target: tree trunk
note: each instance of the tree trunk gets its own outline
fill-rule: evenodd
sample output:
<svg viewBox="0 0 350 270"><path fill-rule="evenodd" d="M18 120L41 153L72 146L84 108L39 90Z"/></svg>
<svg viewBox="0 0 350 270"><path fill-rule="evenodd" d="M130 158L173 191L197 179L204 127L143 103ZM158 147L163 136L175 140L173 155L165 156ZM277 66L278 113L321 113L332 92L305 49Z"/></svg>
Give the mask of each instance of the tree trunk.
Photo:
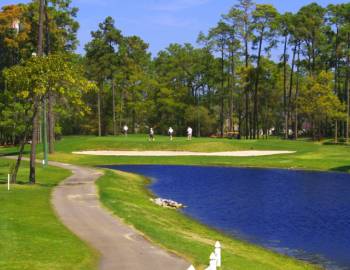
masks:
<svg viewBox="0 0 350 270"><path fill-rule="evenodd" d="M221 53L221 103L220 108L221 106L220 113L220 129L221 137L225 136L224 135L224 49L222 46Z"/></svg>
<svg viewBox="0 0 350 270"><path fill-rule="evenodd" d="M294 129L294 139L297 140L298 138L298 108L296 104L295 112L295 116Z"/></svg>
<svg viewBox="0 0 350 270"><path fill-rule="evenodd" d="M122 130L123 112L123 90L121 86L120 99L120 105L119 120L119 127L120 131Z"/></svg>
<svg viewBox="0 0 350 270"><path fill-rule="evenodd" d="M199 110L200 102L200 95L199 88L197 88L196 92L196 96L197 118L197 136L198 138L201 136L200 127L201 129L200 120Z"/></svg>
<svg viewBox="0 0 350 270"><path fill-rule="evenodd" d="M38 139L38 117L39 99L36 95L33 98L33 109L32 132L32 140L30 158L30 166L29 179L29 183L34 184L35 184L36 180L35 168L36 156L36 147ZM43 28L44 12L45 4L44 0L40 0L39 7L39 17L38 38L38 42L37 53L38 57L42 57L43 55Z"/></svg>
<svg viewBox="0 0 350 270"><path fill-rule="evenodd" d="M235 69L234 56L232 52L231 57L231 76L230 99L230 106L229 110L230 118L230 126L229 131L232 132L233 132L233 116L234 98L235 78Z"/></svg>
<svg viewBox="0 0 350 270"><path fill-rule="evenodd" d="M293 81L294 75L295 59L297 47L297 43L296 43L293 50L292 62L290 78L289 92L288 96L287 109L287 119L286 132L289 136L289 120L291 120L292 116L292 110L291 105L292 99Z"/></svg>
<svg viewBox="0 0 350 270"><path fill-rule="evenodd" d="M19 144L19 152L14 169L11 175L11 181L14 185L17 181L17 178L18 172L21 162L23 155L25 145L27 140L28 133L30 126L31 121L32 123L32 118L31 120L26 126L22 137ZM25 116L27 116L28 110L25 111Z"/></svg>
<svg viewBox="0 0 350 270"><path fill-rule="evenodd" d="M259 138L258 124L259 120L258 113L258 89L259 85L260 69L261 52L262 48L263 34L261 34L259 40L259 45L257 63L256 78L255 82L254 97L254 103L253 122L253 138Z"/></svg>
<svg viewBox="0 0 350 270"><path fill-rule="evenodd" d="M297 61L297 69L296 73L297 77L296 84L295 101L295 119L294 136L295 140L299 139L298 138L298 102L299 90L299 86L300 80L299 82L300 76L300 72L299 74L300 68L300 42L298 42L298 46Z"/></svg>
<svg viewBox="0 0 350 270"><path fill-rule="evenodd" d="M46 40L45 52L47 56L51 51L50 33L50 24L48 14L48 0L44 0L44 7L45 25L45 31Z"/></svg>
<svg viewBox="0 0 350 270"><path fill-rule="evenodd" d="M335 120L335 124L334 137L334 142L337 143L338 143L338 120Z"/></svg>
<svg viewBox="0 0 350 270"><path fill-rule="evenodd" d="M39 102L38 97L34 97L33 113L32 126L32 141L31 145L30 162L29 182L31 184L35 184L36 182L35 164L36 162L36 147L38 139L38 131L39 123L38 114Z"/></svg>
<svg viewBox="0 0 350 270"><path fill-rule="evenodd" d="M17 181L17 178L18 172L21 162L23 156L24 148L26 143L27 137L27 132L26 130L20 143L20 145L19 152L14 169L11 176L11 181L14 185Z"/></svg>
<svg viewBox="0 0 350 270"><path fill-rule="evenodd" d="M249 139L249 90L248 83L249 85L249 80L248 75L246 79L245 94L245 135L246 139ZM248 39L246 35L245 37L245 64L246 70L248 70L249 62L248 43Z"/></svg>
<svg viewBox="0 0 350 270"><path fill-rule="evenodd" d="M98 105L97 103L98 115L98 136L100 137L102 136L101 119L101 94L103 86L103 83L101 83L100 87L97 94L97 101Z"/></svg>
<svg viewBox="0 0 350 270"><path fill-rule="evenodd" d="M338 41L339 31L337 26L336 35L336 39L334 51L335 63L334 80L334 92L337 96L339 94L338 91Z"/></svg>
<svg viewBox="0 0 350 270"><path fill-rule="evenodd" d="M132 133L136 133L136 110L134 104L136 104L136 97L134 92L132 92L132 105L133 103L132 109L132 113L131 111L132 115L131 115L132 117Z"/></svg>
<svg viewBox="0 0 350 270"><path fill-rule="evenodd" d="M43 28L44 16L45 4L45 0L40 0L39 5L39 17L38 34L38 42L37 53L39 57L43 56Z"/></svg>
<svg viewBox="0 0 350 270"><path fill-rule="evenodd" d="M54 98L52 93L51 89L49 89L48 96L48 115L47 119L48 123L48 131L49 149L49 153L51 154L55 152L54 147L55 137L55 133L54 129L55 125L55 119L53 109Z"/></svg>
<svg viewBox="0 0 350 270"><path fill-rule="evenodd" d="M311 73L314 77L315 73L315 61L316 63L315 59L316 61L315 50L315 42L313 39L311 45L312 43L312 71Z"/></svg>
<svg viewBox="0 0 350 270"><path fill-rule="evenodd" d="M55 124L53 108L54 98L51 89L48 89L48 112L47 116L48 130L48 134L49 152L50 154L54 153L54 149L55 135L54 130ZM45 49L46 55L49 55L51 52L50 28L50 23L47 10L48 10L48 2L49 1L45 0L45 10L44 8L45 14L45 24L46 44Z"/></svg>
<svg viewBox="0 0 350 270"><path fill-rule="evenodd" d="M112 100L113 98L112 102L113 118L113 133L115 137L117 134L117 130L116 115L116 111L115 100L116 96L115 91L115 83L113 79L112 82Z"/></svg>
<svg viewBox="0 0 350 270"><path fill-rule="evenodd" d="M287 102L287 80L287 54L286 56L287 47L288 35L285 36L284 45L283 61L284 69L283 87L284 93L284 99L283 104L284 108L285 134L285 139L289 138L288 137L288 121Z"/></svg>
<svg viewBox="0 0 350 270"><path fill-rule="evenodd" d="M346 106L347 104L346 128L346 135L345 133L346 143L350 142L349 141L349 125L350 101L350 33L348 33L347 36L348 45L347 62L347 71L346 80L347 89L346 91L347 99Z"/></svg>
<svg viewBox="0 0 350 270"><path fill-rule="evenodd" d="M242 133L242 111L240 107L238 114L238 137L240 140Z"/></svg>

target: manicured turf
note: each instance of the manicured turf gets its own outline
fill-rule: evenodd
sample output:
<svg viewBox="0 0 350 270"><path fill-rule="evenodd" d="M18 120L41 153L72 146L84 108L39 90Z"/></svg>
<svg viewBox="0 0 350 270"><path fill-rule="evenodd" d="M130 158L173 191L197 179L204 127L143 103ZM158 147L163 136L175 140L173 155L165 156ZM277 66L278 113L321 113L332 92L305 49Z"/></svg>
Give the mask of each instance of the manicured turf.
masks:
<svg viewBox="0 0 350 270"><path fill-rule="evenodd" d="M0 158L0 165L0 269L9 270L88 270L97 269L97 256L91 248L81 241L62 225L56 216L50 202L50 195L53 187L60 181L70 175L69 171L52 167L43 170L38 165L38 185L28 185L23 180L28 178L28 169L20 169L19 178L20 184L12 186L10 191L7 191L7 186L4 181L6 178L10 161ZM26 162L25 167L29 165Z"/></svg>
<svg viewBox="0 0 350 270"><path fill-rule="evenodd" d="M350 146L344 145L332 145L327 142L311 142L306 140L296 141L287 141L274 138L267 140L239 140L196 138L189 142L184 138L176 138L171 142L165 136L157 136L155 142L148 142L146 135L132 135L127 137L110 137L79 136L65 137L56 144L56 154L52 155L49 159L75 164L90 166L116 164L171 164L270 167L294 169L327 170L350 172ZM206 264L214 240L222 240L224 247L225 269L313 269L313 267L296 261L255 246L224 236L216 231L205 227L175 211L162 209L151 204L149 200L150 193L145 189L146 179L132 175L119 173L117 176L109 171L99 182L101 197L104 204L127 222L133 225L154 241L174 251L187 256L198 265ZM217 151L252 150L287 150L298 151L294 154L259 157L120 157L71 155L71 152L80 150L178 150L212 152ZM16 151L12 148L0 148L0 153L9 153Z"/></svg>
<svg viewBox="0 0 350 270"><path fill-rule="evenodd" d="M107 171L105 175L98 181L98 185L102 202L117 215L143 233L157 243L180 254L186 254L187 258L195 263L202 270L209 262L208 258L213 249L215 240L221 241L223 248L223 270L233 269L238 270L270 270L279 269L284 270L293 269L318 269L317 267L301 262L292 259L285 256L279 255L262 248L237 240L231 238L198 223L174 210L161 208L149 201L150 195L144 187L148 182L145 178L131 174L120 172Z"/></svg>
<svg viewBox="0 0 350 270"><path fill-rule="evenodd" d="M306 141L287 141L275 138L266 140L240 140L218 139L203 138L199 139L195 138L190 142L183 138L176 138L170 142L167 136L157 136L155 142L148 142L146 135L131 135L127 137L114 137L112 136L99 138L91 136L83 136L65 137L56 144L57 153L50 159L84 165L129 164L162 164L213 165L236 166L275 167L293 169L326 170L350 172L350 145L331 145L327 141L323 143ZM88 156L78 155L71 155L71 151L78 151L80 150L178 150L210 152L219 151L252 150L285 150L298 151L294 154L259 157L107 157Z"/></svg>

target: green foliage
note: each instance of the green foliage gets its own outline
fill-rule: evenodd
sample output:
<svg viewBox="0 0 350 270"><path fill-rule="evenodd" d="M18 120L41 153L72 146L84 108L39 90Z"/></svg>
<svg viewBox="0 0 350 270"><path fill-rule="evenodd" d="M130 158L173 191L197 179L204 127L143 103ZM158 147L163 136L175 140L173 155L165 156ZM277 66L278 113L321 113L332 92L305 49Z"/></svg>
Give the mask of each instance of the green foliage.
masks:
<svg viewBox="0 0 350 270"><path fill-rule="evenodd" d="M25 129L23 123L29 123L31 120L30 114L33 113L30 107L29 89L30 81L24 82L22 76L19 78L23 82L19 82L15 88L18 88L20 83L28 86L21 85L25 88L21 90L23 95L19 97L18 93L13 93L14 89L12 84L9 89L2 70L18 65L25 66L26 61L31 61L32 53L36 51L38 30L38 13L39 5L38 1L31 1L27 4L23 4L4 6L0 12L0 123L0 143L16 143ZM76 35L79 25L75 19L77 12L77 8L71 8L71 0L47 0L45 7L45 29L44 40L45 54L71 52L76 48L77 42ZM34 79L44 87L46 84L38 82L40 74ZM49 108L51 106L55 97L51 97ZM56 102L56 106L65 104L65 102ZM28 70L21 70L18 68L17 72L28 72ZM74 56L63 57L66 61ZM31 94L36 95L39 91L32 91ZM49 118L54 119L51 111ZM42 67L43 71L48 67ZM55 79L51 75L51 81ZM77 76L78 81L81 75ZM25 77L30 74L24 74ZM49 78L40 78L46 80ZM23 102L26 98L28 94L27 100Z"/></svg>
<svg viewBox="0 0 350 270"><path fill-rule="evenodd" d="M190 126L196 127L197 132L200 131L200 135L203 136L208 136L216 132L215 129L216 123L215 119L211 116L209 111L206 107L200 106L190 106L188 107L187 107L184 114L185 122Z"/></svg>
<svg viewBox="0 0 350 270"><path fill-rule="evenodd" d="M74 74L78 78L83 73L100 88L96 95L93 91L79 96L80 104L92 109L82 117L75 106L70 106L70 97L57 97L55 111L62 134L91 133L111 134L127 123L130 132L144 132L152 125L158 133L165 133L170 125L179 133L183 133L188 123L194 128L194 134L225 133L236 128L248 139L273 129L280 134L291 128L297 134L301 127L314 121L308 110L298 99L316 92L311 77L319 77L325 71L332 73L332 92L338 97L339 101L349 108L348 95L350 56L349 50L350 30L350 4L332 4L325 8L316 3L308 4L295 13L279 14L274 6L269 4L256 4L250 0L240 0L206 33L199 33L198 42L202 47L198 48L190 44L171 44L152 59L146 42L136 36L126 36L116 27L113 17L107 17L92 34L92 39L85 47L87 56L81 57L70 55L70 62L84 64L84 69ZM30 59L37 42L38 4L36 0L28 4L3 7L0 18L0 70ZM79 26L76 18L78 9L71 7L71 0L52 0L47 3L45 26L48 30L45 36L46 51L54 52L73 51L77 44L76 33ZM24 129L20 123L12 124L17 119L24 119L25 109L13 106L9 109L4 106L12 98L4 94L0 106L2 116L1 123L4 137L10 137ZM330 136L334 124L328 121L337 119L342 122L348 119L340 105L327 94L324 98L328 113L319 115L318 120L325 136ZM272 60L271 51L282 44L284 50L280 60ZM188 115L193 108L214 121ZM39 83L43 89L33 91L44 97L48 84ZM20 22L19 32L10 27L17 18ZM0 80L0 91L5 92L4 80ZM16 115L11 116L11 111L16 111ZM27 90L29 99L31 90Z"/></svg>
<svg viewBox="0 0 350 270"><path fill-rule="evenodd" d="M30 129L31 120L34 115L35 111L33 102L35 97L41 101L48 96L48 90L60 100L57 106L62 107L66 106L71 108L77 108L81 115L90 109L84 103L82 99L85 94L94 90L96 86L84 78L81 66L69 62L69 56L61 54L52 54L46 57L33 57L23 63L4 70L3 72L7 87L3 97L6 103L2 105L3 107L0 113L0 127L2 127L15 136L22 136L23 132Z"/></svg>
<svg viewBox="0 0 350 270"><path fill-rule="evenodd" d="M346 118L344 105L335 94L333 91L332 73L321 72L317 77L309 76L306 80L305 86L302 90L298 102L302 112L306 114L316 123L328 118L332 119L343 120Z"/></svg>

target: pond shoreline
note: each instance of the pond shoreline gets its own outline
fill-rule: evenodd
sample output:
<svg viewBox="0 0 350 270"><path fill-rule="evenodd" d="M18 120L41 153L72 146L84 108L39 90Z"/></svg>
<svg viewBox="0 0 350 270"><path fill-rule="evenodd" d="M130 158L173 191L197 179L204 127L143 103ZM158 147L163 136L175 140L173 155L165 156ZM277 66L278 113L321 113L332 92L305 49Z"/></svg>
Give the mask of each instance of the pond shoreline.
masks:
<svg viewBox="0 0 350 270"><path fill-rule="evenodd" d="M198 266L204 266L210 253L210 249L216 240L223 242L226 266L227 267L222 269L248 269L256 269L257 265L261 269L321 269L321 267L304 262L275 252L260 246L235 238L220 230L211 227L181 212L163 208L155 205L149 201L149 197L154 197L154 193L149 190L150 179L144 177L115 170L111 170L111 174L109 174L96 183L99 185L101 200L104 205L137 229L144 233L153 241L159 244L165 248L179 254L185 255ZM168 229L176 231L176 235L182 239L176 242L186 241L187 245L175 245L168 240L162 239L167 237L174 238L168 232L164 232L165 228L160 227L153 224L153 230L158 232L154 234L149 232L148 224L154 222L145 217L137 218L133 216L133 207L141 207L140 211L152 216L156 213L161 212L160 216L166 217L170 214L171 218L167 218L171 225ZM128 197L122 196L125 191L121 190L116 192L121 180L124 184L135 181L137 178L137 192L133 190L133 195L137 197L137 202L141 196L144 200L142 204L135 203ZM129 210L122 208L123 204L128 205ZM200 251L196 246L201 245ZM191 250L194 245L195 251ZM121 196L126 200L119 198Z"/></svg>
<svg viewBox="0 0 350 270"><path fill-rule="evenodd" d="M210 174L210 170L218 170L231 171L231 173L235 174L234 171L239 171L243 168L214 167L200 166L187 167L189 166L171 166L149 165L151 166L143 165L129 166L116 166L115 169L119 169L133 173L144 175L147 177L151 176L152 180L157 180L148 187L158 196L164 196L168 198L173 199L180 202L190 206L190 210L184 210L185 214L191 218L193 218L203 224L205 224L210 227L214 226L217 230L221 232L225 232L226 235L230 235L235 238L242 239L259 245L269 249L281 252L287 255L292 256L298 259L308 260L311 262L318 262L323 265L327 266L327 269L338 269L340 268L333 267L334 263L328 259L326 259L318 255L312 255L316 252L315 254L327 254L322 252L318 249L313 246L306 245L302 244L306 239L299 239L297 235L295 237L300 240L290 240L289 235L285 240L285 233L291 234L288 232L284 232L284 228L286 224L282 222L281 224L277 223L276 224L272 223L270 224L271 228L276 231L272 236L277 237L277 239L282 240L282 245L276 245L275 240L270 243L261 242L261 240L258 240L253 237L255 233L251 234L252 232L249 233L249 230L243 231L238 231L234 233L227 231L230 227L225 223L218 226L221 221L215 220L217 217L213 217L209 218L213 213L210 209L211 205L206 203L206 201L198 197L192 201L186 201L187 196L196 196L195 193L201 190L205 192L205 189L201 188L196 188L197 183L195 186L189 185L180 188L181 183L180 186L176 186L176 182L173 182L168 179L173 177L171 175L178 174L178 178L182 179L193 169L198 173L200 178L201 178L200 183L204 180L203 176L208 174L212 177L214 176ZM324 172L302 171L293 171L292 175L289 171L279 169L275 170L271 169L260 168L248 169L246 168L242 171L246 170L254 174L262 174L266 176L270 174L278 174L278 177L291 175L289 182L293 182L292 177L304 177L305 185L311 187L314 183L315 173L317 179L327 178L329 180L324 188L328 189L332 178L336 175L345 181L348 177L348 174L344 173L340 173ZM239 216L243 216L249 214L256 219L248 219L248 222L252 222L255 220L263 220L265 219L264 223L269 224L269 217L262 216L260 217L255 217L254 212L250 213L241 212ZM312 228L308 227L307 222L304 227L300 227L294 228L304 235L305 233L308 234ZM261 193L269 197L273 195L269 193L269 188L274 188L275 187L271 187L271 184L265 183L264 185L268 185L268 190L263 191L259 191L257 195ZM327 239L320 237L319 244L317 244L322 246L322 243L326 243ZM303 213L301 209L296 209L292 211L301 211L301 215L313 215L310 213ZM286 213L282 212L278 215L282 215L287 221L289 217L289 213L286 217ZM313 201L308 201L307 204L312 208L318 208L315 206L313 206ZM300 252L299 249L305 245L307 252ZM275 181L273 185L280 186L281 189L281 183L280 184L273 179L267 181ZM270 212L276 212L275 208L278 208L277 205L268 210ZM269 232L270 230L267 225L263 225L262 233L266 228ZM325 185L324 181L319 182L321 188ZM239 221L240 223L234 227L238 229L243 225L238 225L243 221ZM339 256L335 252L330 258L338 258L333 256ZM247 223L244 227L251 229L249 223ZM150 166L152 171L151 175L149 171L144 168L149 168ZM200 170L202 170L205 169L205 173L200 175ZM154 172L154 170L159 171L159 177L156 177L157 173ZM299 190L297 189L296 193L303 193L303 190ZM282 186L282 189L287 192L288 188ZM187 191L192 189L196 190L192 193ZM282 185L288 187L288 183L283 183ZM182 180L185 182L191 181L191 179ZM329 226L324 228L328 230L330 224L323 226ZM212 207L216 208L219 206L214 204ZM200 210L203 206L207 208L204 210ZM194 206L192 203L199 204L199 206ZM270 233L265 232L263 235L269 235ZM315 232L321 234L326 231ZM286 242L283 246L283 241L288 241L291 243ZM293 197L290 198L287 196L289 200L293 200ZM341 252L345 251L343 247L340 251ZM203 211L207 212L203 217ZM337 221L333 224L337 227ZM259 208L259 206L255 206L254 209ZM166 171L165 175L161 171ZM163 190L162 187L162 182L166 181L163 184ZM182 197L181 193L186 193ZM269 202L265 202L264 204L265 206ZM288 210L293 205L288 206ZM230 213L226 211L228 215L232 215ZM240 211L237 209L232 212ZM291 219L289 222L294 223ZM187 173L183 173L184 169ZM160 179L164 181L156 181ZM249 197L249 194L244 195ZM301 200L298 197L297 201ZM286 248L287 245L291 248ZM204 216L209 215L208 218ZM337 238L333 238L335 239L341 241ZM225 216L221 217L226 219ZM275 236L276 232L279 233ZM147 173L141 173L145 171ZM261 178L259 181L263 181ZM315 197L315 194L311 195ZM231 199L229 197L225 199ZM199 208L199 212L196 212ZM134 170L135 166L137 169ZM203 184L204 186L208 184ZM193 209L198 209L194 211ZM215 216L218 215L214 213ZM293 226L298 226L297 224ZM281 232L282 234L278 236ZM313 237L309 235L308 237ZM342 252L338 254L343 254ZM192 178L195 176L191 176ZM200 213L202 211L202 215ZM310 219L308 218L306 221ZM180 191L173 191L178 190ZM309 218L312 219L312 217ZM337 237L337 235L334 236Z"/></svg>

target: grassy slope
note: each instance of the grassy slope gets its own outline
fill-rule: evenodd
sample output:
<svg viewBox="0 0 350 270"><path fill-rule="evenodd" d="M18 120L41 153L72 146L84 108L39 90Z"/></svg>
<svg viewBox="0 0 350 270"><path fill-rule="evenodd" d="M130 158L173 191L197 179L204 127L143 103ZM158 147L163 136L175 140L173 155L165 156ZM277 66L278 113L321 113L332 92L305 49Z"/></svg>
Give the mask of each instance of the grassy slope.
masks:
<svg viewBox="0 0 350 270"><path fill-rule="evenodd" d="M98 182L99 189L102 202L117 215L143 233L157 243L180 254L186 254L187 258L203 269L208 263L208 257L213 250L214 240L220 240L223 246L223 270L233 269L240 270L260 270L317 269L317 267L280 255L274 253L267 250L224 235L212 229L206 227L174 210L161 208L153 204L149 199L150 194L145 190L145 186L148 182L145 178L136 175L119 172L107 171L105 176L101 178Z"/></svg>
<svg viewBox="0 0 350 270"><path fill-rule="evenodd" d="M70 172L59 168L51 167L44 170L38 167L38 184L34 186L29 186L22 182L21 184L12 186L11 190L7 192L7 186L2 180L6 179L10 161L4 159L0 159L0 265L0 269L13 270L34 270L38 269L53 270L88 270L96 269L97 265L97 255L62 225L55 215L50 202L50 195L53 187L60 181L69 176ZM28 173L28 169L21 169L19 175L20 180L27 178Z"/></svg>
<svg viewBox="0 0 350 270"><path fill-rule="evenodd" d="M189 143L185 138L177 138L171 142L165 137L157 137L155 142L148 142L145 135L121 137L107 137L99 138L91 136L81 136L67 137L56 144L57 152L51 159L80 165L121 164L177 164L243 166L294 168L320 170L330 170L350 172L350 147L323 144L304 141L285 141L277 139L244 141L246 140L195 139ZM145 185L144 179L130 175L126 176L119 173L117 177L109 171L106 176L99 182L101 197L105 205L156 242L182 254L187 254L198 264L207 263L207 257L210 252L212 241L218 239L224 241L225 249L226 266L241 269L307 269L311 267L265 250L224 236L193 221L178 213L153 206L149 201L149 193L144 189ZM227 151L256 149L261 150L292 150L298 152L294 154L262 157L106 157L72 155L71 151L88 150L114 150L177 150L200 151ZM14 150L10 148L1 150L4 152L10 152Z"/></svg>

